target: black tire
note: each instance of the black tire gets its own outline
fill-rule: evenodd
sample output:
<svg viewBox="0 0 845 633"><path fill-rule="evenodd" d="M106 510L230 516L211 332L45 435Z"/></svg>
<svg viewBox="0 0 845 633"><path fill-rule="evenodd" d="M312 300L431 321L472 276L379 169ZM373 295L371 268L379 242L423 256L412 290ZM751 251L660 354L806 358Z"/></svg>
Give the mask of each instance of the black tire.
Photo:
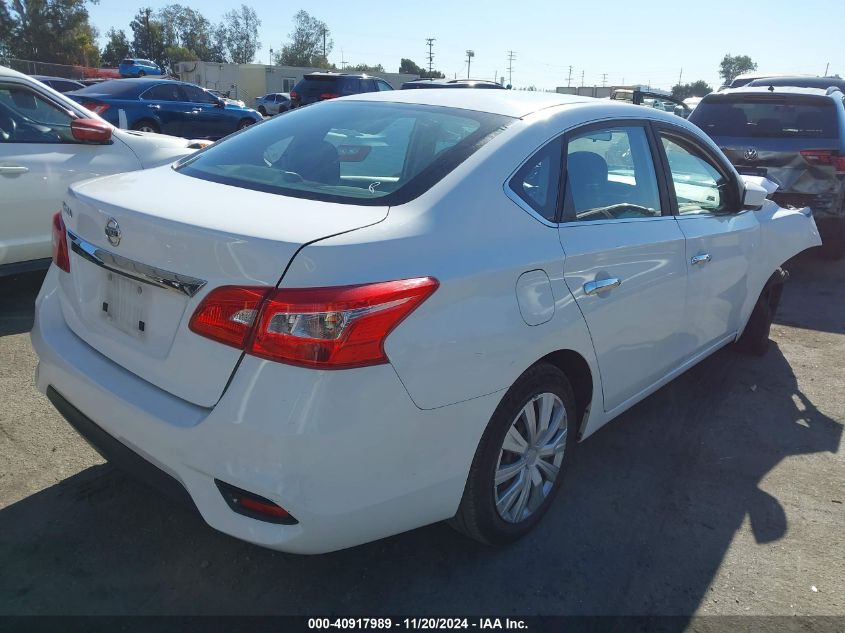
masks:
<svg viewBox="0 0 845 633"><path fill-rule="evenodd" d="M132 129L138 131L147 131L156 133L160 133L160 128L158 124L154 121L149 119L143 119L136 122L132 125Z"/></svg>
<svg viewBox="0 0 845 633"><path fill-rule="evenodd" d="M527 370L508 391L494 413L482 437L474 457L458 512L449 522L451 526L469 537L486 544L497 545L511 542L525 535L539 522L550 506L565 476L566 467L571 460L577 431L575 400L571 386L565 374L555 366L545 363L538 363ZM566 437L562 463L550 491L536 509L524 519L518 522L510 522L503 519L496 507L493 483L505 438L523 408L536 396L543 393L552 393L560 399L566 412Z"/></svg>
<svg viewBox="0 0 845 633"><path fill-rule="evenodd" d="M267 116L267 112L265 107L262 105L263 106L259 106L258 111L262 116Z"/></svg>
<svg viewBox="0 0 845 633"><path fill-rule="evenodd" d="M769 336L772 322L777 310L781 297L786 274L782 269L778 269L768 281L757 301L744 331L736 343L736 349L747 354L761 356L765 354L768 349L770 341Z"/></svg>
<svg viewBox="0 0 845 633"><path fill-rule="evenodd" d="M142 70L140 70L138 74L139 77L144 77L146 76L146 72Z"/></svg>
<svg viewBox="0 0 845 633"><path fill-rule="evenodd" d="M838 220L829 220L819 227L822 240L822 244L819 251L820 256L824 259L832 261L838 261L845 257L845 221L836 219Z"/></svg>
<svg viewBox="0 0 845 633"><path fill-rule="evenodd" d="M241 130L257 122L251 119L242 119L239 123L237 127L237 130Z"/></svg>

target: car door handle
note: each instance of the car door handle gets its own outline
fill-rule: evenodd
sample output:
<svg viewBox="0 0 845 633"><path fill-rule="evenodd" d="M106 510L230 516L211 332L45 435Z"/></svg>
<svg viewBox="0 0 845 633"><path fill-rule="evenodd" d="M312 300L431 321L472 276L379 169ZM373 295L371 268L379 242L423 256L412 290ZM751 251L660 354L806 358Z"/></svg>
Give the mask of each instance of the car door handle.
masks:
<svg viewBox="0 0 845 633"><path fill-rule="evenodd" d="M691 260L691 265L695 266L696 265L700 265L711 262L712 258L708 252L704 254L700 254L692 257Z"/></svg>
<svg viewBox="0 0 845 633"><path fill-rule="evenodd" d="M162 107L158 104L148 104L148 106L147 107L151 109L159 109Z"/></svg>
<svg viewBox="0 0 845 633"><path fill-rule="evenodd" d="M586 295L593 295L619 287L622 283L620 279L616 278L606 278L608 279L597 280L585 283L583 289Z"/></svg>
<svg viewBox="0 0 845 633"><path fill-rule="evenodd" d="M10 175L23 174L28 172L30 170L26 167L21 165L0 165L0 174Z"/></svg>

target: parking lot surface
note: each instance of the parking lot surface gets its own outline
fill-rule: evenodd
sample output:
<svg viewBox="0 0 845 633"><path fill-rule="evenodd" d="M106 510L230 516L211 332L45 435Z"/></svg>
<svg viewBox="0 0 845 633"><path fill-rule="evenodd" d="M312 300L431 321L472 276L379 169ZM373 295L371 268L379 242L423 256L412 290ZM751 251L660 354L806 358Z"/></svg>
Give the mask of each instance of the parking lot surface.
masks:
<svg viewBox="0 0 845 633"><path fill-rule="evenodd" d="M726 348L677 379L578 446L566 483L546 519L526 539L499 550L481 546L439 524L348 550L316 557L286 555L242 543L210 529L201 519L107 466L70 428L31 384L36 361L28 336L40 274L0 280L0 614L210 614L459 615L511 614L668 615L845 615L845 458L841 449L845 402L845 262L832 264L807 253L787 266L792 273L772 333L773 342L765 358L746 357Z"/></svg>

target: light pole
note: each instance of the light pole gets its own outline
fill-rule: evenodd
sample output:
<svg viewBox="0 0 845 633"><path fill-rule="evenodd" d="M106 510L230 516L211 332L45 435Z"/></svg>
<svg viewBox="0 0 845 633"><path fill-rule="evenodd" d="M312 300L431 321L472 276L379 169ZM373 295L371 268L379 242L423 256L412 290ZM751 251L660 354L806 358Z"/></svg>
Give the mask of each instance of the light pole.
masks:
<svg viewBox="0 0 845 633"><path fill-rule="evenodd" d="M466 51L467 57L467 78L470 78L471 59L475 56L475 54L473 50L468 50Z"/></svg>
<svg viewBox="0 0 845 633"><path fill-rule="evenodd" d="M273 65L274 63L273 54L274 56L274 51L272 47L271 46L269 50L270 56L270 65Z"/></svg>

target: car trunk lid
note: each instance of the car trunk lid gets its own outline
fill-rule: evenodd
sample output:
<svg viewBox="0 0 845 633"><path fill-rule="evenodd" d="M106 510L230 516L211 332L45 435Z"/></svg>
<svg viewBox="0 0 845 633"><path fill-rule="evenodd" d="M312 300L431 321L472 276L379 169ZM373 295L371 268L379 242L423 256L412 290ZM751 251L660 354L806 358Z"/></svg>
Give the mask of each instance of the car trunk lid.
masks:
<svg viewBox="0 0 845 633"><path fill-rule="evenodd" d="M212 407L218 401L241 355L241 351L199 336L187 329L192 314L207 292L221 286L275 286L292 258L302 245L381 221L386 217L387 207L361 207L273 195L192 178L166 167L104 178L73 186L63 212L72 250L70 274L61 275L60 291L63 315L70 328L87 343L119 365L169 393L201 406Z"/></svg>

